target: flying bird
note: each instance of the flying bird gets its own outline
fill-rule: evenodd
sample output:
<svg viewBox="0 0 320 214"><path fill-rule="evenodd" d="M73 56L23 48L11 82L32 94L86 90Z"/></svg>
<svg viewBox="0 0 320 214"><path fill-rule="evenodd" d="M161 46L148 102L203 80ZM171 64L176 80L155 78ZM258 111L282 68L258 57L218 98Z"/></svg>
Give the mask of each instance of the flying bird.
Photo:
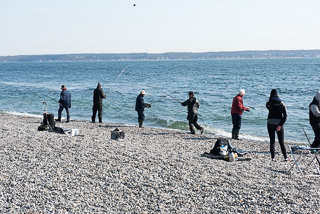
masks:
<svg viewBox="0 0 320 214"><path fill-rule="evenodd" d="M133 6L136 6L136 4L133 4Z"/></svg>

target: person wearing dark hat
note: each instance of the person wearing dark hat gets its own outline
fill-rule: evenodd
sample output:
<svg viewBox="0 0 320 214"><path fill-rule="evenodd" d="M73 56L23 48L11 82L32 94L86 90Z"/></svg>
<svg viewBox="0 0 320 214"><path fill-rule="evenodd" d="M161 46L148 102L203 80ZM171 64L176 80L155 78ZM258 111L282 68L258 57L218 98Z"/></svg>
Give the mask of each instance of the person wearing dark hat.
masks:
<svg viewBox="0 0 320 214"><path fill-rule="evenodd" d="M270 94L269 100L266 104L266 107L269 111L267 123L267 127L270 140L270 149L271 157L272 161L275 161L275 132L277 133L278 139L282 153L284 157L284 161L290 161L287 157L286 149L284 143L284 123L286 122L287 114L286 106L285 105L279 97L276 89L272 89L271 93Z"/></svg>
<svg viewBox="0 0 320 214"><path fill-rule="evenodd" d="M137 97L136 100L135 110L136 110L138 114L138 118L139 128L143 128L143 123L145 118L144 111L145 108L151 108L151 104L146 103L144 102L144 98L145 94L146 94L144 90L143 89Z"/></svg>
<svg viewBox="0 0 320 214"><path fill-rule="evenodd" d="M311 146L312 148L316 148L320 147L320 91L318 91L316 95L313 99L309 106L309 117L310 125L311 125L314 132L315 138Z"/></svg>
<svg viewBox="0 0 320 214"><path fill-rule="evenodd" d="M93 106L92 110L93 112L92 119L92 123L96 122L95 121L97 110L98 112L99 123L102 123L102 119L103 105L102 103L104 98L106 98L106 95L105 95L100 83L98 83L97 88L94 90L93 95Z"/></svg>
<svg viewBox="0 0 320 214"><path fill-rule="evenodd" d="M59 103L58 118L56 121L61 122L61 116L63 109L65 109L67 114L67 121L65 122L69 122L70 120L70 114L69 110L71 107L71 95L70 93L64 85L62 85L61 90L62 90L60 94L60 98L58 102Z"/></svg>
<svg viewBox="0 0 320 214"><path fill-rule="evenodd" d="M250 107L244 107L243 102L243 98L245 95L245 91L244 89L240 89L239 92L233 99L231 111L232 121L233 125L232 132L232 139L239 140L239 134L241 126L241 118L244 111L249 111Z"/></svg>
<svg viewBox="0 0 320 214"><path fill-rule="evenodd" d="M193 91L189 91L189 99L183 102L180 102L182 106L188 106L188 114L187 119L189 122L189 127L191 134L195 134L195 132L194 125L199 131L200 129L201 134L203 134L204 128L200 126L197 122L198 118L198 109L200 106L200 104L198 100L194 95Z"/></svg>

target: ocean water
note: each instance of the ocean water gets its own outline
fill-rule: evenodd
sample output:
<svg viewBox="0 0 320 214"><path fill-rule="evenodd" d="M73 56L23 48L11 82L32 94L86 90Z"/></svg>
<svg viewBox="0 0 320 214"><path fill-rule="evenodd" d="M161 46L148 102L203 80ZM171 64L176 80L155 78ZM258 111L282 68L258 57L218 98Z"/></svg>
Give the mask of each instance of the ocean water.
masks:
<svg viewBox="0 0 320 214"><path fill-rule="evenodd" d="M314 58L302 59L256 59L208 60L154 61L126 61L104 62L50 62L28 63L0 63L0 111L7 113L41 115L43 111L42 101L48 102L48 112L53 113L57 116L58 105L54 100L59 100L60 88L64 83L72 95L71 119L91 120L92 111L92 101L93 91L99 81L106 93L110 89L104 102L103 122L109 123L137 124L137 115L134 109L136 97L143 88L146 92L145 101L153 104L152 108L145 110L146 118L144 125L148 126L184 130L188 130L187 115L187 109L179 104L177 100L182 101L188 99L188 90L193 90L201 105L199 123L205 126L205 133L231 137L232 126L230 111L232 100L241 88L245 89L244 105L256 107L249 112L244 112L242 122L241 137L261 141L268 141L268 135L266 127L267 115L268 113L265 104L272 88L278 89L279 95L286 105L288 112L288 118L285 124L285 142L306 142L301 126L305 128L311 139L313 139L313 134L308 119L308 106L316 93L320 88L319 84L320 58ZM127 68L118 81L113 82L124 68ZM174 99L169 96L164 96L169 93Z"/></svg>

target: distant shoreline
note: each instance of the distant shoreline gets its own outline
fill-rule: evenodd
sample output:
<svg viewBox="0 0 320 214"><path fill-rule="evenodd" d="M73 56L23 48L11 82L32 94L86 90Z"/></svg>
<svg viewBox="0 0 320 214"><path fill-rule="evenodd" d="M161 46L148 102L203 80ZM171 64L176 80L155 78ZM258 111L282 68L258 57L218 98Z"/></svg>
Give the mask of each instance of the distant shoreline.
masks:
<svg viewBox="0 0 320 214"><path fill-rule="evenodd" d="M96 54L98 53L74 54L54 54L32 55L1 56L0 57L0 62L88 62L121 61L153 61L188 60L208 60L239 59L281 59L294 58L320 58L320 50L266 50L264 51L235 51L213 52L178 52L156 53L121 53L117 54L113 53L104 53Z"/></svg>

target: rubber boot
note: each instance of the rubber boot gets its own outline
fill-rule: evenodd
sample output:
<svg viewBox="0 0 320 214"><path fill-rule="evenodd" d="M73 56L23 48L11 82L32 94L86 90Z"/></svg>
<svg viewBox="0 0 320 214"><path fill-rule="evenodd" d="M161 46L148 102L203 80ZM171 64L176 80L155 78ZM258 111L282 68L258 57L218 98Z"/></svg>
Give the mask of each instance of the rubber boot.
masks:
<svg viewBox="0 0 320 214"><path fill-rule="evenodd" d="M144 128L143 125L143 120L139 120L139 128Z"/></svg>
<svg viewBox="0 0 320 214"><path fill-rule="evenodd" d="M232 135L231 139L235 139L234 129L232 129Z"/></svg>
<svg viewBox="0 0 320 214"><path fill-rule="evenodd" d="M92 116L92 123L95 123L95 117Z"/></svg>
<svg viewBox="0 0 320 214"><path fill-rule="evenodd" d="M241 140L239 138L239 134L240 130L238 129L236 130L234 130L234 139L237 140Z"/></svg>

